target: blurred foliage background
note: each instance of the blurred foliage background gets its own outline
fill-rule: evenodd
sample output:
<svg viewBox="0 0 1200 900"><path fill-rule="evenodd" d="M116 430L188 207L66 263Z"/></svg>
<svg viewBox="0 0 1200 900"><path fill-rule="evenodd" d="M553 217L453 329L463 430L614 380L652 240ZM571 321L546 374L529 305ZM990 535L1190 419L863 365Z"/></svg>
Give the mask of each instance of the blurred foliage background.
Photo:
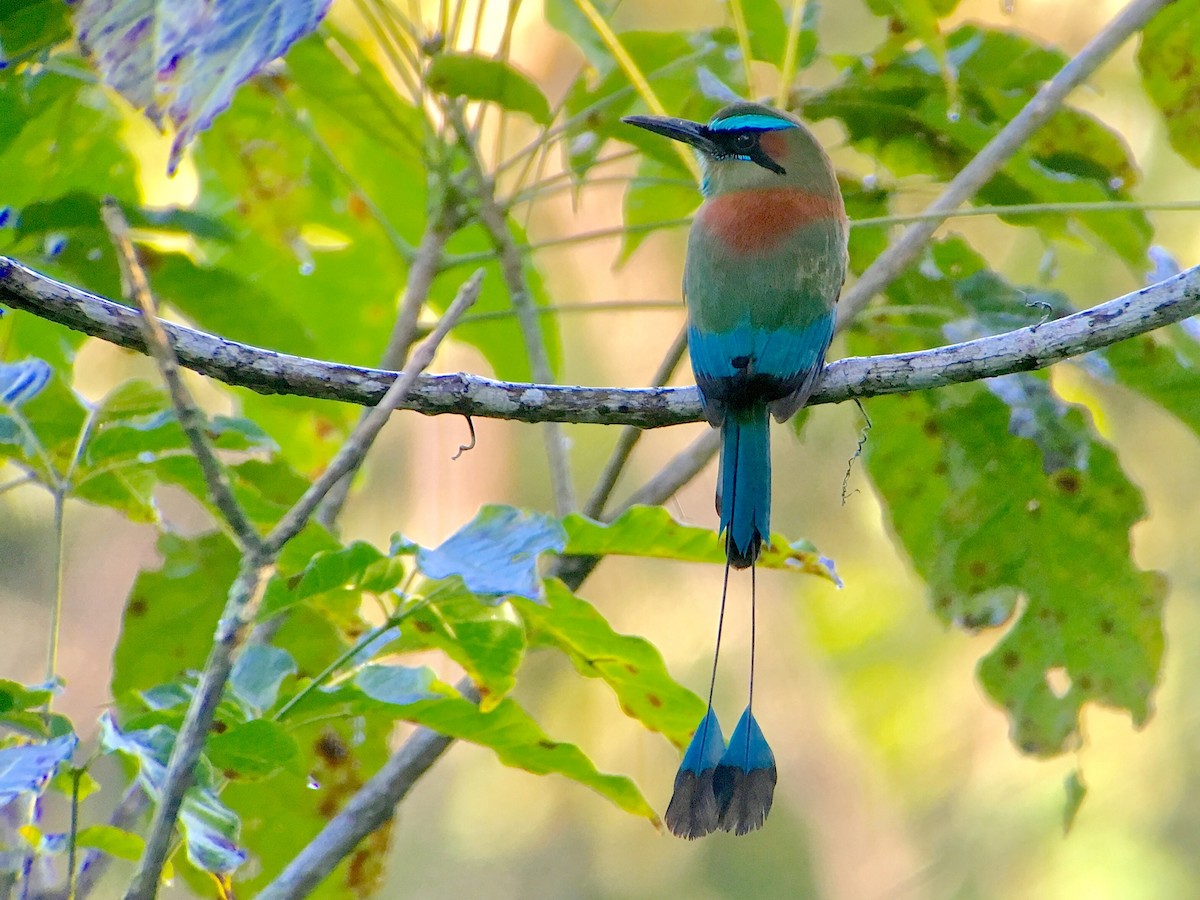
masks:
<svg viewBox="0 0 1200 900"><path fill-rule="evenodd" d="M812 409L797 429L775 429L775 527L833 559L844 584L769 570L760 574L759 704L781 771L774 813L761 833L680 843L572 781L506 768L483 746L456 744L398 811L379 897L1192 897L1200 880L1199 723L1190 664L1200 653L1194 513L1200 502L1195 333L1186 326L989 390L978 385L864 403L874 422L864 458L853 462L863 420L852 404ZM318 358L375 366L385 354L399 298L430 220L473 208L446 186L470 167L439 123L435 94L468 96L471 126L525 253L549 362L558 383L644 386L684 320L678 295L687 217L699 201L687 166L671 149L620 131L619 115L647 108L578 4L474 2L413 7L339 0L318 30L243 89L166 176L173 144L97 78L74 49L66 9L55 3L0 4L6 71L0 78L0 253L112 298L120 295L111 248L96 215L99 196L112 193L131 211L154 287L171 316L228 338ZM715 2L625 0L598 8L672 114L705 119L731 94L785 97L810 120L839 168L853 220L918 212L1035 90L1119 11L1121 3L1056 0L803 4L792 81L779 84L789 10L769 2L739 4L754 61L744 66L732 7ZM1197 4L1181 1L1140 62L1131 40L978 198L982 205L1042 204L1041 211L951 219L929 251L834 344L830 357L924 347L1038 321L1044 313L1088 306L1139 287L1157 262L1195 261L1200 247L1194 212L1160 207L1200 198L1193 129L1171 86L1184 80ZM66 508L59 712L94 747L101 715L142 675L113 669L154 651L152 633L117 648L137 573L160 568L171 536L194 537L212 526L184 476L162 470L144 483L105 487ZM386 548L395 533L432 548L491 503L554 510L540 427L477 419L478 446L454 460L468 434L461 418L395 415L346 502L338 538ZM721 570L696 562L608 557L580 590L619 632L647 637L679 683L699 689L707 674ZM579 678L566 655L538 652L525 657L512 694L548 734L581 747L600 771L624 774L661 810L677 763L676 747L621 712L599 680ZM52 503L44 489L0 481L0 677L30 685L42 681L55 567ZM232 432L231 451L266 448L278 472L257 481L266 517L293 485L320 472L359 411L334 404L227 389L190 378L207 411L252 419L265 434ZM422 322L444 307L475 264L489 270L476 319L458 328L433 367L525 381L533 373L488 234L470 223L450 237ZM24 314L0 318L0 359L44 358L91 403L132 377L155 378L148 360ZM697 424L647 432L621 480L618 496L644 482L708 426ZM565 426L575 493L587 497L615 441L617 428ZM250 849L281 827L270 781L235 785L222 796L241 813ZM735 582L717 704L737 705L748 644L741 583ZM1083 660L1025 651L1077 636L1112 607L1122 650ZM667 504L679 522L712 526L712 465ZM351 788L377 767L391 723L373 729L343 780ZM93 767L106 789L83 810L101 822L119 794L120 770L107 757ZM897 225L856 226L853 267L860 273ZM452 49L508 58L529 83L453 61ZM211 629L183 588L169 601L202 644ZM450 657L428 650L418 659L449 684L463 671ZM419 20L422 44L393 41L395 22ZM1015 645L1033 681L1028 690L1003 662ZM1137 204L1084 213L1045 206L1071 202ZM178 877L168 896L212 892L192 877ZM1088 792L1068 835L1063 830L1079 783ZM542 123L567 122L542 153ZM1158 603L1168 646L1158 667ZM254 856L238 877L268 875Z"/></svg>

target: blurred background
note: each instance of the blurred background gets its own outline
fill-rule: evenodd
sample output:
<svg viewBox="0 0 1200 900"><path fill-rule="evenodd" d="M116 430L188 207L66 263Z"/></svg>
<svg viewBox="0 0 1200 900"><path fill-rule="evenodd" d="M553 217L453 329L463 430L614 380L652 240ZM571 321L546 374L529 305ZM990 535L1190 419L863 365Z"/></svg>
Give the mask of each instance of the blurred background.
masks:
<svg viewBox="0 0 1200 900"><path fill-rule="evenodd" d="M891 539L872 486L853 458L863 420L853 405L816 408L799 440L791 428L774 429L775 527L791 537L806 537L835 562L845 587L780 572L760 573L757 712L776 752L780 784L768 827L743 839L721 834L690 844L662 835L575 784L504 768L488 750L457 744L433 769L398 812L385 897L774 898L1179 898L1200 896L1200 704L1193 686L1200 652L1200 562L1194 549L1200 494L1200 445L1182 425L1126 390L1098 385L1065 366L1052 377L1059 394L1090 407L1099 433L1121 447L1121 462L1146 499L1147 516L1132 533L1137 564L1169 578L1166 661L1151 720L1138 732L1125 716L1089 706L1078 752L1047 761L1025 757L1009 742L1006 717L985 699L975 681L975 665L1000 632L970 636L943 627L930 611L925 587ZM344 514L343 536L384 545L397 530L428 547L437 544L488 502L551 509L542 442L535 426L476 419L478 447L453 461L467 434L462 419L400 414L376 446ZM545 249L536 257L553 304L562 306L613 300L662 301L669 307L563 313L557 320L564 345L562 383L644 386L683 320L678 300L685 232L654 233L620 266L617 237ZM155 530L78 502L67 509L61 710L83 727L104 709L121 610L138 568L156 564ZM674 677L699 692L707 681L718 600L718 568L611 558L580 589L620 631L643 635L660 648ZM534 653L521 673L516 695L551 735L582 746L602 770L630 775L659 809L665 808L678 760L674 747L622 715L604 684L577 677L563 657ZM0 497L0 676L31 683L42 679L53 580L51 506L45 493L25 487ZM1168 148L1161 119L1142 92L1131 41L1071 100L1123 134L1144 176L1135 196L1147 202L1200 199L1200 176ZM1037 236L985 219L951 221L941 233L962 232L1012 281L1060 288L1081 308L1140 286L1121 261L1083 244L1061 250L1049 275ZM975 21L1020 31L1073 55L1124 5L1114 0L963 0L949 23ZM532 242L621 224L622 185L606 184L540 201L528 213ZM527 2L514 30L513 60L554 99L566 90L579 64L578 52ZM172 181L163 175L169 142L128 109L125 133L138 155L147 203L186 202L197 185L187 163ZM717 704L728 718L741 706L748 649L748 578L733 578ZM827 3L820 12L821 47L829 54L860 54L883 39L883 24L858 3ZM688 0L625 0L618 11L621 27L681 27L724 21L725 6ZM132 373L152 374L145 361L91 340L76 364L81 392L93 398ZM646 434L618 491L636 488L707 426L691 425ZM616 428L568 427L576 490L586 496L614 444ZM1200 256L1195 213L1152 213L1157 241L1186 267ZM713 465L668 504L680 522L712 527ZM835 122L815 127L840 169L863 177L874 165L847 147ZM490 373L480 354L454 343L442 349L433 370ZM184 531L204 528L204 516L182 496L160 497L167 519ZM1064 837L1065 781L1078 768L1089 792L1070 833ZM498 39L506 11L496 3L483 10L483 44ZM483 135L510 153L532 137L515 126ZM933 184L906 186L904 200L916 212L938 194ZM360 25L354 4L338 2L331 15L352 34ZM818 86L835 73L828 59L802 73L804 84ZM229 396L197 387L210 407L219 411ZM633 157L605 171L632 174Z"/></svg>

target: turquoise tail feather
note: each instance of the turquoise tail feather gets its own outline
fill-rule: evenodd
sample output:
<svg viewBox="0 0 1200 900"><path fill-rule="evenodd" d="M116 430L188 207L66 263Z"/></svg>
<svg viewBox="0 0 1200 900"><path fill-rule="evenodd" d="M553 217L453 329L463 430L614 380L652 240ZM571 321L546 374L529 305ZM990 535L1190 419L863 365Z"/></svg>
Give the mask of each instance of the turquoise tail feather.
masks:
<svg viewBox="0 0 1200 900"><path fill-rule="evenodd" d="M676 777L672 796L665 817L665 823L670 831L677 836L690 840L709 834L720 827L721 811L713 788L715 772L725 753L726 747L717 717L710 706L704 718L698 726L686 751Z"/></svg>
<svg viewBox="0 0 1200 900"><path fill-rule="evenodd" d="M717 499L721 530L725 534L727 559L734 568L747 568L758 558L761 542L770 536L771 473L769 421L766 404L759 403L744 409L729 409L722 425L722 448Z"/></svg>
<svg viewBox="0 0 1200 900"><path fill-rule="evenodd" d="M713 789L719 811L719 828L742 835L761 827L770 812L777 778L774 756L751 710L747 706L730 739L728 747L713 775Z"/></svg>

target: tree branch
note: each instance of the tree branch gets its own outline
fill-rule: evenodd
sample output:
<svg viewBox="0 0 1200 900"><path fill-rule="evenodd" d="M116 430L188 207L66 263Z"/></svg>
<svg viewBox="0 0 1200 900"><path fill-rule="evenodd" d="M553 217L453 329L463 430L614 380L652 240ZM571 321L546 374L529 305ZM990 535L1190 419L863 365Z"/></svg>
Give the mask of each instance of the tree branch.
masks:
<svg viewBox="0 0 1200 900"><path fill-rule="evenodd" d="M1015 117L960 171L943 192L924 212L926 218L912 225L878 257L843 295L839 303L839 319L844 322L856 316L873 296L885 289L918 255L943 221L988 182L1020 147L1057 111L1071 91L1085 80L1133 34L1140 30L1156 12L1173 0L1134 0L1050 80L1037 93Z"/></svg>
<svg viewBox="0 0 1200 900"><path fill-rule="evenodd" d="M244 551L258 549L261 543L259 534L250 523L233 493L229 480L205 433L206 419L197 406L180 375L179 364L158 316L157 304L130 238L128 223L115 200L106 197L101 209L102 217L116 250L124 293L128 299L136 303L142 314L140 321L145 342L168 389L177 420L188 440L203 476L208 494L236 537L239 548Z"/></svg>
<svg viewBox="0 0 1200 900"><path fill-rule="evenodd" d="M466 125L459 107L447 105L446 113L457 134L475 184L475 197L478 202L478 217L488 232L499 258L500 268L518 320L533 377L541 382L549 383L553 376L545 343L534 302L529 290L521 252L508 226L508 210L502 209L497 201L494 181L484 172L472 134ZM556 513L563 517L575 509L575 497L565 438L557 423L546 422L543 432Z"/></svg>
<svg viewBox="0 0 1200 900"><path fill-rule="evenodd" d="M910 353L838 360L830 364L808 405L843 402L848 399L927 389L1038 368L1142 334L1200 313L1200 268L1192 268L1175 277L1077 313L1050 322L960 344ZM627 389L512 383L461 373L418 376L411 393L397 407L430 415L453 414L531 422L554 421L595 424L620 424L651 428L703 420L696 388ZM283 393L374 406L396 377L396 373L292 356L241 344L181 326L162 323L181 364L223 382L265 393ZM0 257L0 302L139 352L146 352L137 311L51 279L5 257Z"/></svg>
<svg viewBox="0 0 1200 900"><path fill-rule="evenodd" d="M462 287L431 335L414 351L412 368L394 381L377 406L356 427L324 473L296 503L261 543L246 549L216 630L213 644L174 745L162 784L141 861L125 900L151 900L155 896L177 818L213 720L215 710L260 599L265 573L282 547L301 530L324 497L339 479L358 466L398 402L407 394L456 320L478 297L483 274L480 269Z"/></svg>

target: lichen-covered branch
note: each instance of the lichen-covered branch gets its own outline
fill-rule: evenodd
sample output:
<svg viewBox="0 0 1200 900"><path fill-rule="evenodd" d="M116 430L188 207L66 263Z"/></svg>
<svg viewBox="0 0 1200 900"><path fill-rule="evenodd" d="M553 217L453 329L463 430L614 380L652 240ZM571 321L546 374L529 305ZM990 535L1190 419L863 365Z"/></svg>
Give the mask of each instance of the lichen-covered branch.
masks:
<svg viewBox="0 0 1200 900"><path fill-rule="evenodd" d="M972 341L918 352L834 361L828 367L809 405L840 402L852 398L921 390L1038 368L1142 334L1200 313L1200 268L1192 268L1173 278L1054 321ZM551 421L660 427L703 419L696 388L629 389L513 383L460 373L419 376L410 395L397 407L430 415L455 414L533 422ZM292 394L371 406L377 404L396 377L396 373L288 355L241 344L189 328L163 323L181 365L226 383L266 393ZM27 312L145 354L138 311L50 279L12 260L0 256L0 304Z"/></svg>

